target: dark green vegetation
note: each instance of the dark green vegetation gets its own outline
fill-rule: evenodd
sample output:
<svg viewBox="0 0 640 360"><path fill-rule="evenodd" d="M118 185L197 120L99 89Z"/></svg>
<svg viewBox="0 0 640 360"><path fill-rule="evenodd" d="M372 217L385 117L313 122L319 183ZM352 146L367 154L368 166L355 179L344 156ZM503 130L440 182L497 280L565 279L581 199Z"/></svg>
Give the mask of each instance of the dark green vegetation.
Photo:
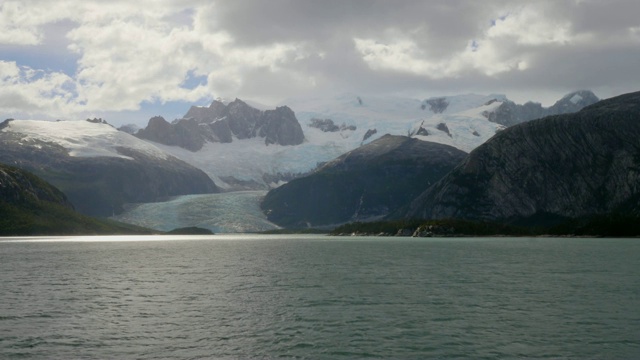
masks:
<svg viewBox="0 0 640 360"><path fill-rule="evenodd" d="M269 192L261 204L269 220L284 227L295 228L313 227L343 223L350 221L380 218L394 211L414 198L447 173L467 155L463 152L450 146L426 142L401 136L386 135L377 140L345 154L325 165L310 175L297 179Z"/></svg>
<svg viewBox="0 0 640 360"><path fill-rule="evenodd" d="M284 228L282 229L277 229L260 232L262 234L326 234L330 233L330 230L321 229L317 228L312 228L290 229Z"/></svg>
<svg viewBox="0 0 640 360"><path fill-rule="evenodd" d="M62 192L31 173L13 167L0 164L0 236L68 235L119 234L151 234L152 230L108 220L101 220L82 215L74 211L73 207Z"/></svg>
<svg viewBox="0 0 640 360"><path fill-rule="evenodd" d="M453 219L427 220L422 219L351 223L340 226L331 231L330 235L386 236L446 237L459 236L544 236L609 237L640 237L640 216L616 214L612 215L595 216L582 219L569 219L556 226L518 226L495 222L488 222Z"/></svg>
<svg viewBox="0 0 640 360"><path fill-rule="evenodd" d="M182 228L179 228L166 232L167 235L212 235L214 234L211 230L197 227L186 227Z"/></svg>
<svg viewBox="0 0 640 360"><path fill-rule="evenodd" d="M451 219L433 220L413 219L411 220L381 221L375 222L360 222L345 224L334 229L330 234L333 235L348 235L395 236L439 237L443 236L493 236L497 235L514 236L534 235L537 233L535 229L518 227L499 223L481 222Z"/></svg>

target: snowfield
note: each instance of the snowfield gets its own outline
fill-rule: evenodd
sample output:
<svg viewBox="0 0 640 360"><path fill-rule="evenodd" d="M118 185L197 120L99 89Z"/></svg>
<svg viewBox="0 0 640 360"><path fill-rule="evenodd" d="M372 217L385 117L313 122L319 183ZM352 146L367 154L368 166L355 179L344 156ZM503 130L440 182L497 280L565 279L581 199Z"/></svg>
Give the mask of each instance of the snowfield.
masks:
<svg viewBox="0 0 640 360"><path fill-rule="evenodd" d="M14 133L22 137L21 143L27 144L36 140L55 143L68 150L70 156L79 157L116 157L130 159L130 157L121 154L117 151L118 147L129 148L159 159L167 159L169 155L158 148L131 135L116 129L108 124L85 121L59 121L23 120L13 120L1 131Z"/></svg>
<svg viewBox="0 0 640 360"><path fill-rule="evenodd" d="M305 135L305 142L296 146L265 145L263 139L234 139L232 143L208 143L200 150L195 153L179 147L152 143L156 147L161 149L206 172L220 187L229 189L234 186L225 183L224 178L233 177L242 181L254 181L268 187L276 187L280 183L265 183L262 176L273 174L295 174L310 172L319 165L387 134L412 136L421 140L450 145L469 153L505 127L488 121L482 112L492 112L506 99L504 95L463 95L444 97L449 106L441 113L436 114L421 100L397 97L370 97L347 94L330 98L291 98L280 104L289 106L295 113ZM325 132L309 126L313 119L331 119L335 125L356 126L355 130L346 129L334 132ZM364 141L365 134L372 129L377 132ZM429 135L417 135L421 126Z"/></svg>

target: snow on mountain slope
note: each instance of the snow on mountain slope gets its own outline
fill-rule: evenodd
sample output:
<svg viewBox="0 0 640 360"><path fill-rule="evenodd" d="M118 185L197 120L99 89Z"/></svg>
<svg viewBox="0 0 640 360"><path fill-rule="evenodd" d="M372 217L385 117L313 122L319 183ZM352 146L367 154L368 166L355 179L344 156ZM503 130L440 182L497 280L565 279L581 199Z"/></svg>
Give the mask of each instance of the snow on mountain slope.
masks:
<svg viewBox="0 0 640 360"><path fill-rule="evenodd" d="M119 131L106 123L83 121L62 121L20 120L12 120L0 131L14 133L21 138L21 142L26 143L36 140L50 142L57 144L68 150L70 155L76 157L116 157L130 159L130 157L120 154L117 149L118 147L129 148L159 159L167 159L168 155L160 149L125 132Z"/></svg>
<svg viewBox="0 0 640 360"><path fill-rule="evenodd" d="M155 146L205 171L218 185L229 190L237 189L236 185L229 183L229 178L254 183L253 189L278 186L278 174L295 174L309 172L322 163L332 160L341 155L386 134L412 136L424 140L450 145L467 152L472 150L504 128L502 125L489 122L482 112L491 111L500 105L504 95L463 95L438 98L446 100L447 106L441 113L434 113L426 102L411 98L373 96L369 97L348 94L330 98L293 98L285 101L280 105L287 105L294 111L304 133L305 140L302 144L294 146L268 145L258 139L247 139L226 143L206 143L201 150L194 152L178 147L151 143ZM340 130L327 132L311 126L312 119L330 119ZM376 132L365 140L365 134Z"/></svg>
<svg viewBox="0 0 640 360"><path fill-rule="evenodd" d="M287 100L305 130L305 136L312 138L315 133L308 126L312 118L331 119L337 124L354 125L358 128L351 133L341 135L342 139L335 139L339 142L348 143L349 151L362 144L364 135L371 129L375 129L377 133L363 142L369 142L386 134L397 135L414 135L421 124L436 126L441 123L445 123L453 136L441 136L441 131L430 132L430 137L420 136L421 140L437 142L453 146L468 152L492 136L504 127L487 121L482 112L495 110L506 97L502 95L483 95L471 94L433 98L446 101L446 108L440 113L434 113L428 104L429 99L422 101L414 99L395 97L362 97L351 94L346 94L334 98L292 99ZM320 135L320 142L324 136ZM458 136L458 131L463 131Z"/></svg>
<svg viewBox="0 0 640 360"><path fill-rule="evenodd" d="M494 102L454 114L447 115L443 114L437 114L424 120L416 125L412 131L412 137L422 140L444 144L453 146L468 153L482 144L498 132L504 129L505 126L488 121L483 114L493 111L503 104L499 100Z"/></svg>

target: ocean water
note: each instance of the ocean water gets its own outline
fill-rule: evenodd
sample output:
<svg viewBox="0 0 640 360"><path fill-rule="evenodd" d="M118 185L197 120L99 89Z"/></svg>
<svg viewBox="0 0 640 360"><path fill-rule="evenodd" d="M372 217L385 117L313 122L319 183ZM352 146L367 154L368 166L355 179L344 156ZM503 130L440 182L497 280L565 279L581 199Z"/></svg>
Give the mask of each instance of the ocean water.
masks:
<svg viewBox="0 0 640 360"><path fill-rule="evenodd" d="M0 359L260 359L283 358L314 359L402 358L483 359L536 358L563 359L640 359L640 239L461 238L425 239L399 238L343 238L316 236L221 235L205 237L184 236L138 237L73 237L0 240Z"/></svg>

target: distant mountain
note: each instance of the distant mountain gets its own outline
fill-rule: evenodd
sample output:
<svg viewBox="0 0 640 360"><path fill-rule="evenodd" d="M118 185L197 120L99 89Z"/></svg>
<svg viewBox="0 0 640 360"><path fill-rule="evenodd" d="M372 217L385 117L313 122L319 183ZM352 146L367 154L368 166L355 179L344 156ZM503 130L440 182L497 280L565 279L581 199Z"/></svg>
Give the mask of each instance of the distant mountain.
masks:
<svg viewBox="0 0 640 360"><path fill-rule="evenodd" d="M98 119L89 121L62 121L54 122L30 120L9 120L0 124L0 163L12 165L32 172L62 190L77 210L84 214L95 216L110 216L121 212L125 203L155 202L175 195L218 192L217 186L205 173L147 143L114 128L103 121Z"/></svg>
<svg viewBox="0 0 640 360"><path fill-rule="evenodd" d="M266 131L271 135L263 137L259 135L264 127L259 119L267 113L239 100L229 103L215 101L208 107L192 107L183 119L169 123L161 118L153 118L145 130L138 132L138 136L167 152L206 172L224 190L267 190L310 172L322 164L388 134L409 137L452 146L469 153L507 126L494 122L506 116L493 114L510 101L503 95L493 94L487 95L467 94L422 100L390 96L369 96L353 94L345 94L333 97L309 97L291 98L282 102L279 110L271 110L274 114L295 112L295 122L300 124L302 137L291 115L283 131ZM298 135L285 136L289 130ZM265 147L265 141L274 143ZM576 101L575 94L568 98ZM286 138L297 141L282 141Z"/></svg>
<svg viewBox="0 0 640 360"><path fill-rule="evenodd" d="M502 101L501 105L491 112L485 114L490 121L507 126L515 125L524 122L552 115L571 113L576 112L587 106L591 105L599 101L593 92L585 90L568 93L553 105L547 108L538 103L530 102L520 105L508 100Z"/></svg>
<svg viewBox="0 0 640 360"><path fill-rule="evenodd" d="M510 127L473 151L465 161L418 197L403 211L398 212L395 217L440 219L447 218L517 222L525 224L551 223L560 219L615 213L638 213L640 207L640 91L601 101L574 114L556 115Z"/></svg>
<svg viewBox="0 0 640 360"><path fill-rule="evenodd" d="M259 137L264 139L265 145L275 144L282 145L298 145L304 141L304 134L292 110L286 106L278 107L274 110L259 110L238 99L228 104L216 100L208 107L191 107L183 119L179 119L170 124L161 117L155 117L150 120L146 128L140 130L136 133L137 137L166 145L177 146L193 151L199 151L206 142L223 143L230 143L235 139L239 140Z"/></svg>
<svg viewBox="0 0 640 360"><path fill-rule="evenodd" d="M31 173L11 166L0 164L0 215L0 236L51 235L74 234L118 234L149 233L149 230L110 221L102 221L84 216L74 211L73 207L66 197L62 192Z"/></svg>
<svg viewBox="0 0 640 360"><path fill-rule="evenodd" d="M269 220L281 226L298 228L336 224L351 221L378 219L392 212L438 180L466 157L466 153L450 146L427 142L402 136L386 135L379 139L343 155L323 166L310 175L293 180L288 183L270 191L265 197L261 205Z"/></svg>

